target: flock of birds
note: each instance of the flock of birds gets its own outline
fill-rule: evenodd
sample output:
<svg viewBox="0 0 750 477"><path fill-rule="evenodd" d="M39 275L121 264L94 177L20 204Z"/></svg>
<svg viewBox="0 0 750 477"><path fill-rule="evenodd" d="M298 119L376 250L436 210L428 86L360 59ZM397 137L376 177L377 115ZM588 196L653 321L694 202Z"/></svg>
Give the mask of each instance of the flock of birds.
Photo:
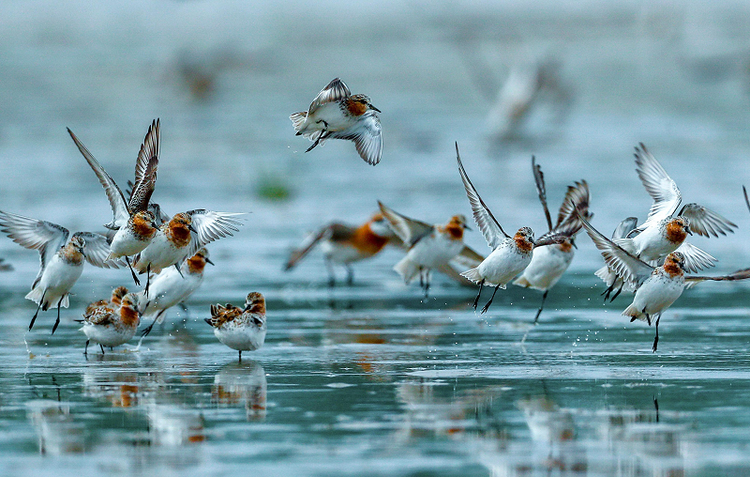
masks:
<svg viewBox="0 0 750 477"><path fill-rule="evenodd" d="M512 235L506 232L486 205L467 174L456 143L457 165L476 224L492 250L486 258L463 243L463 233L469 228L465 216L455 215L445 224L432 225L407 217L378 201L380 211L358 228L338 223L329 224L309 236L290 256L285 270L292 268L319 244L323 249L330 285L335 285L333 264L345 266L350 284L353 279L352 263L375 256L389 243L403 248L406 256L393 267L407 285L418 277L425 296L429 294L432 269L459 281L479 285L473 306L476 311L484 286L494 288L481 313L487 312L498 290L510 283L543 291L542 301L533 323L537 323L548 294L572 262L577 234L583 227L601 253L606 265L595 273L606 283L605 300L613 300L623 291L635 294L632 302L622 314L655 325L654 352L659 341L658 326L662 313L687 289L702 281L730 281L750 278L750 268L722 276L685 275L714 265L715 257L685 241L693 232L706 237L724 235L737 226L719 214L693 202L682 207L680 189L642 143L635 151L636 171L653 201L647 220L639 225L634 217L623 220L610 239L591 226L589 185L583 179L568 188L554 224L548 207L543 172L532 156L532 169L549 230L536 240L530 227L521 227ZM70 291L82 273L84 261L101 268L128 267L136 286L141 286L139 275L147 275L144 290L134 293L121 286L114 289L110 298L90 303L83 315L81 329L86 336L85 355L91 340L102 348L121 345L133 338L141 321L152 320L142 333L145 337L170 307L183 303L202 284L204 267L211 263L205 245L239 231L241 214L198 209L167 215L150 199L155 189L160 149L160 123L157 118L150 126L136 159L135 178L125 193L70 129L69 134L104 189L114 215L103 232L70 232L60 225L0 211L0 230L15 242L40 253L41 268L26 298L38 304L28 329L32 329L40 310L57 307L57 318L52 329L53 334L60 323L60 308L68 308ZM354 94L336 77L315 97L308 110L290 115L296 133L314 142L306 152L329 139L352 140L362 160L374 166L381 161L383 145L379 111L364 94ZM248 293L244 306L212 304L207 322L220 342L239 352L256 350L263 345L267 329L265 300L261 292Z"/></svg>

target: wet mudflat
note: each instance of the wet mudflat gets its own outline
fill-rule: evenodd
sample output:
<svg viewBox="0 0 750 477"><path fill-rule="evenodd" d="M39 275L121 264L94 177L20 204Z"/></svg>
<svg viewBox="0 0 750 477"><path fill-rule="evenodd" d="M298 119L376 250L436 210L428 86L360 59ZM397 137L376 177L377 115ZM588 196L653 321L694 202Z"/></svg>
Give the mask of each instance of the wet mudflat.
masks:
<svg viewBox="0 0 750 477"><path fill-rule="evenodd" d="M0 254L15 270L0 273L0 474L12 476L69 475L238 475L524 475L659 476L745 475L750 467L750 310L747 284L703 284L685 293L661 319L659 351L652 354L653 329L620 316L629 297L602 306L600 281L592 275L602 261L587 236L580 235L574 265L550 295L538 326L531 325L542 294L513 287L499 292L488 314L479 315L469 307L476 292L438 276L426 301L416 286L405 286L390 268L402 255L394 248L355 268L355 286L329 289L321 255L315 252L290 273L281 272L290 248L327 221L363 222L375 210L377 199L410 216L439 224L455 213L471 214L455 165L454 141L460 142L463 161L478 190L506 229L532 225L539 236L546 227L531 177L530 156L535 154L545 173L551 207L556 207L568 184L586 178L592 190L593 224L608 234L626 215L645 219L650 201L634 171L632 148L643 140L679 185L687 202L703 202L738 223L738 233L718 239L695 238L693 242L719 259L716 275L750 266L749 220L740 185L750 184L747 76L743 54L750 38L736 23L745 10L700 5L643 7L629 2L584 12L551 3L531 10L510 3L418 8L387 3L361 12L332 2L325 18L304 3L283 12L271 5L247 7L224 1L103 6L71 5L34 9L22 1L1 7L13 28L0 31L4 62L1 98L7 113L0 116L0 209L59 223L71 229L97 230L112 217L103 192L64 130L70 126L118 182L130 176L142 135L153 118L161 117L163 137L155 199L170 213L199 207L249 213L239 234L209 246L213 262L199 291L137 347L137 340L103 355L93 345L83 357L85 339L76 322L88 303L107 296L116 285L133 287L129 272L85 269L55 336L49 336L55 311L44 312L31 332L26 331L35 305L23 298L37 273L39 256L1 237ZM375 168L363 164L350 144L331 143L304 155L308 142L293 135L288 114L302 108L336 75L357 92L366 92L382 112L386 153ZM486 120L489 107L475 79L478 60L500 81L512 65L550 54L561 63L560 77L573 99L564 118L550 112L546 102L532 113L517 136L501 143L488 140ZM204 321L211 303L240 303L254 289L268 299L268 334L264 348L237 359L237 353L220 344ZM489 250L476 231L465 238L481 254ZM358 31L352 19L381 18ZM209 74L209 83L197 81L194 67Z"/></svg>

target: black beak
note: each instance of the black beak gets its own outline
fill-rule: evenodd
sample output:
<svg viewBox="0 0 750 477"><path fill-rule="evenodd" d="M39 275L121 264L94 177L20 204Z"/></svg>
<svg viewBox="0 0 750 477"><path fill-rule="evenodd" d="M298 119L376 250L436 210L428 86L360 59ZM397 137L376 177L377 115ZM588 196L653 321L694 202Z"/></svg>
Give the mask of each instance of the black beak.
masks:
<svg viewBox="0 0 750 477"><path fill-rule="evenodd" d="M469 231L473 231L474 230L467 225L464 225L464 229Z"/></svg>
<svg viewBox="0 0 750 477"><path fill-rule="evenodd" d="M381 113L381 111L373 105L371 104L369 104L370 109L371 109L379 113Z"/></svg>
<svg viewBox="0 0 750 477"><path fill-rule="evenodd" d="M205 259L206 263L210 264L214 266L216 265L210 260L211 259L205 258Z"/></svg>
<svg viewBox="0 0 750 477"><path fill-rule="evenodd" d="M693 233L688 226L687 228L686 226L685 230L688 234L692 236L693 234Z"/></svg>
<svg viewBox="0 0 750 477"><path fill-rule="evenodd" d="M189 224L188 227L189 230L194 233L197 233L197 231L193 226L192 224Z"/></svg>

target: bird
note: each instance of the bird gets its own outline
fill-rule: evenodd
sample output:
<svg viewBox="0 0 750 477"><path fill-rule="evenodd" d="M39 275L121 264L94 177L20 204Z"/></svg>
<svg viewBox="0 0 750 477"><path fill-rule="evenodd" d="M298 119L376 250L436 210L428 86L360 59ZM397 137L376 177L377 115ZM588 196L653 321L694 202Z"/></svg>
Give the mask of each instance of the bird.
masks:
<svg viewBox="0 0 750 477"><path fill-rule="evenodd" d="M462 275L474 283L480 286L472 307L476 310L484 285L494 286L494 290L490 299L480 312L486 314L499 288L506 288L506 284L526 268L532 260L532 252L535 247L556 243L560 243L566 238L560 234L548 234L535 241L533 230L529 227L521 227L512 237L505 232L481 198L468 176L462 163L457 142L456 147L458 169L472 210L474 220L485 238L492 251L480 264L475 267L463 272Z"/></svg>
<svg viewBox="0 0 750 477"><path fill-rule="evenodd" d="M111 297L109 300L100 300L92 303L87 306L85 313L87 314L93 312L95 308L100 307L115 307L120 306L122 298L128 293L128 289L123 286L119 286L113 289Z"/></svg>
<svg viewBox="0 0 750 477"><path fill-rule="evenodd" d="M75 320L84 324L80 329L87 337L84 353L86 355L90 341L98 342L103 355L105 346L112 347L121 345L133 338L140 321L140 315L138 311L138 295L131 293L126 293L119 304L112 302L103 306L99 301L88 306L82 320Z"/></svg>
<svg viewBox="0 0 750 477"><path fill-rule="evenodd" d="M133 259L133 268L140 273L160 273L162 269L172 266L179 267L182 262L191 257L200 249L215 240L233 235L243 223L234 217L242 213L232 213L218 212L205 209L196 209L176 214L167 222L160 227L149 245Z"/></svg>
<svg viewBox="0 0 750 477"><path fill-rule="evenodd" d="M653 202L646 221L640 225L635 226L625 237L616 239L617 244L638 258L654 265L658 264L671 252L679 250L685 259L685 269L690 273L714 266L716 259L706 252L685 241L688 235L696 234L707 237L725 235L738 226L727 219L707 208L695 203L685 204L675 216L682 201L681 193L677 185L643 143L639 143L634 152L637 173ZM600 269L595 273L607 283L612 283L616 287L621 284L613 277L611 270ZM609 296L615 289L610 284L604 295ZM612 300L619 294L622 288L617 288Z"/></svg>
<svg viewBox="0 0 750 477"><path fill-rule="evenodd" d="M137 286L141 284L132 267L128 257L137 254L146 248L156 233L158 227L154 213L147 208L155 186L160 148L160 122L157 118L152 123L145 137L138 155L135 168L135 184L131 189L127 202L121 190L112 178L71 130L68 132L81 153L96 175L105 191L113 212L113 220L104 227L117 232L111 238L109 259L124 257Z"/></svg>
<svg viewBox="0 0 750 477"><path fill-rule="evenodd" d="M532 251L532 259L523 272L513 283L518 286L537 289L543 292L542 301L534 320L536 325L543 310L545 301L550 290L559 280L569 267L575 254L575 248L574 238L582 226L573 210L576 209L589 220L591 216L588 211L590 200L590 192L586 181L575 182L575 186L569 186L559 210L556 224L553 226L546 198L546 188L542 171L540 166L536 164L534 155L532 158L532 168L539 197L548 224L549 234L562 236L565 240L558 244L535 247Z"/></svg>
<svg viewBox="0 0 750 477"><path fill-rule="evenodd" d="M382 156L383 142L380 119L377 114L382 112L371 104L369 97L363 94L352 95L347 85L338 78L334 78L316 97L307 111L293 113L290 117L296 134L310 139L314 143L304 152L309 152L319 144L323 145L324 141L328 138L350 140L354 141L357 151L362 159L370 165L377 165L380 161Z"/></svg>
<svg viewBox="0 0 750 477"><path fill-rule="evenodd" d="M466 218L462 215L454 215L446 225L432 225L404 216L385 206L382 202L377 201L383 215L389 222L394 232L403 242L408 251L405 257L394 266L394 270L403 278L407 285L418 275L424 292L424 297L428 296L430 284L430 273L431 269L445 266L465 249L463 239L464 231L467 230Z"/></svg>
<svg viewBox="0 0 750 477"><path fill-rule="evenodd" d="M240 362L242 351L253 351L259 349L264 343L267 331L265 298L260 292L252 292L247 295L244 309L228 303L224 305L216 304L210 306L211 318L204 319L213 329L215 335L220 342L231 348L239 351Z"/></svg>
<svg viewBox="0 0 750 477"><path fill-rule="evenodd" d="M601 252L607 265L635 290L633 302L621 313L631 318L631 322L637 319L655 324L655 336L651 352L656 352L659 339L658 328L662 313L678 299L686 288L690 288L703 281L732 281L750 278L750 268L737 271L729 275L709 277L685 275L686 261L684 255L679 250L668 254L663 264L655 267L636 257L596 230L586 219L579 215L582 224L596 246Z"/></svg>
<svg viewBox="0 0 750 477"><path fill-rule="evenodd" d="M168 268L154 278L148 291L142 291L139 298L140 310L145 322L153 317L152 323L142 333L143 337L148 335L156 323L161 321L166 310L183 302L199 288L204 278L203 272L206 264L214 265L209 256L207 248L201 248L198 252L181 264L179 270L175 267Z"/></svg>
<svg viewBox="0 0 750 477"><path fill-rule="evenodd" d="M0 210L0 230L15 242L26 248L39 250L40 256L40 269L30 292L24 297L38 304L29 326L29 331L32 329L40 310L46 311L56 302L57 318L52 330L53 335L60 322L60 309L69 307L69 292L82 273L84 260L95 266L102 268L120 268L120 263L115 260L108 260L109 247L106 237L100 234L89 232L75 232L68 241L69 230L55 223L30 218Z"/></svg>
<svg viewBox="0 0 750 477"><path fill-rule="evenodd" d="M355 278L351 264L375 256L388 244L394 242L401 242L390 227L389 223L382 213L375 213L366 223L355 227L336 222L331 223L311 234L295 249L291 253L284 267L284 271L290 271L319 244L324 254L325 264L329 277L328 283L330 287L335 286L334 264L345 266L347 273L347 284L352 285Z"/></svg>

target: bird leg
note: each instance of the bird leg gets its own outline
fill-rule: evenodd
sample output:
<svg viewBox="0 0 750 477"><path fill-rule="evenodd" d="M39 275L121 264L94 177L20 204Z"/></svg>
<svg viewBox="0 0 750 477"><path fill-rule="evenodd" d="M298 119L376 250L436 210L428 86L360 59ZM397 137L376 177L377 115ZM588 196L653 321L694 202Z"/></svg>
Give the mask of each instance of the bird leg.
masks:
<svg viewBox="0 0 750 477"><path fill-rule="evenodd" d="M146 337L149 334L156 323L158 319L164 311L165 310L162 310L158 313L157 313L152 323L146 328L145 328L141 334L142 337Z"/></svg>
<svg viewBox="0 0 750 477"><path fill-rule="evenodd" d="M352 268L350 264L346 263L348 264L344 264L347 271L347 284L348 286L352 286L354 281L354 273Z"/></svg>
<svg viewBox="0 0 750 477"><path fill-rule="evenodd" d="M128 266L131 272L132 277L136 286L141 286L140 280L138 279L137 275L132 267L130 260L128 256L125 256L125 259Z"/></svg>
<svg viewBox="0 0 750 477"><path fill-rule="evenodd" d="M430 269L426 269L423 271L424 275L424 298L428 298L429 294L430 282Z"/></svg>
<svg viewBox="0 0 750 477"><path fill-rule="evenodd" d="M103 356L105 353L104 348L102 344L100 344L100 349Z"/></svg>
<svg viewBox="0 0 750 477"><path fill-rule="evenodd" d="M493 291L493 293L490 299L482 309L480 314L483 314L487 312L490 306L493 301L495 295L499 288L500 288L501 284L497 284L499 285L496 285Z"/></svg>
<svg viewBox="0 0 750 477"><path fill-rule="evenodd" d="M85 346L84 353L83 353L86 357L87 355L87 349L89 345L90 340L87 340Z"/></svg>
<svg viewBox="0 0 750 477"><path fill-rule="evenodd" d="M147 281L145 289L145 294L148 295L149 288L150 284L150 261L149 264L148 263L146 273L147 275Z"/></svg>
<svg viewBox="0 0 750 477"><path fill-rule="evenodd" d="M241 356L242 350L239 350L239 358L238 362L242 363L241 362Z"/></svg>
<svg viewBox="0 0 750 477"><path fill-rule="evenodd" d="M475 311L476 311L482 290L485 283L485 279L483 278L480 282L478 292L473 303L473 307Z"/></svg>
<svg viewBox="0 0 750 477"><path fill-rule="evenodd" d="M659 314L656 319L655 326L656 334L655 332L655 337L652 348L652 352L656 353L659 338L658 331L658 327L661 316L661 314Z"/></svg>
<svg viewBox="0 0 750 477"><path fill-rule="evenodd" d="M319 123L322 122L325 126L325 127L318 136L314 142L305 152L308 152L315 148L319 144L322 139L325 139L324 135L327 133L328 124L325 120L321 120L317 122Z"/></svg>
<svg viewBox="0 0 750 477"><path fill-rule="evenodd" d="M537 324L541 313L543 309L546 298L550 290L546 290L543 295L541 304L539 309L535 317L534 324L535 325Z"/></svg>
<svg viewBox="0 0 750 477"><path fill-rule="evenodd" d="M623 289L624 285L624 283L622 283L617 291L611 299L610 302L613 302L621 293Z"/></svg>
<svg viewBox="0 0 750 477"><path fill-rule="evenodd" d="M59 300L57 306L57 316L56 321L53 327L51 334L54 334L60 322L60 309L61 303L65 295L63 295Z"/></svg>
<svg viewBox="0 0 750 477"><path fill-rule="evenodd" d="M35 314L33 316L29 326L29 330L30 332L38 316L39 311L44 301L46 293L46 290L45 290L36 310Z"/></svg>
<svg viewBox="0 0 750 477"><path fill-rule="evenodd" d="M325 266L327 270L329 277L328 282L328 286L331 288L335 287L335 275L333 267L333 265L330 259L326 257L325 260Z"/></svg>

